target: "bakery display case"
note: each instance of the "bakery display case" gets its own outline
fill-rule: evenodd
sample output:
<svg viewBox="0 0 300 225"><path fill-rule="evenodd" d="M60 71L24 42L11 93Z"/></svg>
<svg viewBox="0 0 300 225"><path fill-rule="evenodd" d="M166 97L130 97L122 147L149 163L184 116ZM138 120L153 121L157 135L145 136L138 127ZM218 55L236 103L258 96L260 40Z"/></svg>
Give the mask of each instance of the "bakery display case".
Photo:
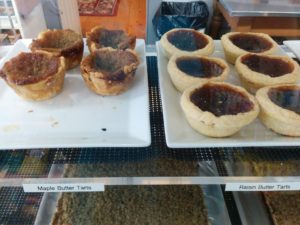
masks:
<svg viewBox="0 0 300 225"><path fill-rule="evenodd" d="M0 224L6 225L155 224L246 225L283 225L298 224L300 207L299 94L299 49L297 40L291 41L289 35L280 38L267 30L243 30L225 15L223 9L237 20L242 21L251 14L236 11L235 4L252 4L255 17L271 18L275 6L268 8L272 1L242 1L238 3L230 0L210 1L194 1L195 6L200 2L205 14L201 16L201 31L192 27L178 27L162 34L161 41L156 35L160 25L153 22L164 20L161 7L167 7L160 1L89 1L79 0L73 5L77 11L69 14L65 10L65 1L34 1L23 19L42 16L42 25L56 30L39 29L35 37L25 36L10 47L0 46L4 53L0 62ZM165 1L169 8L187 6L179 1ZM71 15L76 17L82 27L78 30L72 29ZM62 17L49 19L49 4ZM34 31L22 21L21 30ZM22 5L22 0L11 3L19 13L17 5ZM296 22L298 14L292 10L290 14ZM300 5L295 1L287 1L289 5ZM260 9L271 11L263 14ZM286 6L286 14L292 9ZM168 20L176 19L173 14ZM282 4L274 0L273 4Z"/></svg>

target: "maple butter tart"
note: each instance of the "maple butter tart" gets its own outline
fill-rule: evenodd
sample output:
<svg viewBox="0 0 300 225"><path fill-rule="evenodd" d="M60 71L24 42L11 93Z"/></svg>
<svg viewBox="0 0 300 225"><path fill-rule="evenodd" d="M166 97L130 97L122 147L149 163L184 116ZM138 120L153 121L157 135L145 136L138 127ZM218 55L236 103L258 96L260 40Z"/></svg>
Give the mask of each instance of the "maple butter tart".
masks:
<svg viewBox="0 0 300 225"><path fill-rule="evenodd" d="M82 59L84 46L82 36L74 31L69 29L65 29L61 30L48 30L44 31L39 34L37 39L33 40L29 48L33 51L40 51L47 52L53 55L58 57L63 56L65 59L66 69L68 70L77 67L80 63Z"/></svg>
<svg viewBox="0 0 300 225"><path fill-rule="evenodd" d="M300 78L300 71L298 63L293 60L287 56L278 56L264 55L249 53L239 57L236 62L236 69L240 77L244 87L250 92L255 93L259 89L263 87L268 86L280 84L293 84L297 82Z"/></svg>
<svg viewBox="0 0 300 225"><path fill-rule="evenodd" d="M231 64L235 64L236 59L241 55L248 53L258 53L266 55L275 54L278 50L278 46L276 42L268 35L263 33L258 33L244 32L246 33L238 32L229 32L221 37L221 42L223 47L226 60Z"/></svg>
<svg viewBox="0 0 300 225"><path fill-rule="evenodd" d="M181 98L181 107L186 117L188 122L191 126L193 128L200 133L212 137L224 137L232 135L239 131L243 127L251 123L257 116L259 112L259 107L255 98L251 95L243 88L223 82L205 82L207 83L198 84L185 90Z"/></svg>
<svg viewBox="0 0 300 225"><path fill-rule="evenodd" d="M87 44L90 51L91 52L92 52L98 49L110 47L114 49L120 49L124 50L129 49L135 49L136 43L136 37L132 35L128 34L123 30L112 30L106 29L100 26L95 26L91 31L87 33Z"/></svg>
<svg viewBox="0 0 300 225"><path fill-rule="evenodd" d="M229 67L223 59L210 57L200 56L183 56L173 55L169 61L167 68L171 79L174 85L178 90L182 92L186 89L200 82L215 81L224 81L228 76L229 71Z"/></svg>
<svg viewBox="0 0 300 225"><path fill-rule="evenodd" d="M139 64L139 60L137 55L135 51L127 49L126 51L116 49L108 48L103 48L95 51L83 59L80 67L82 76L86 84L91 90L97 94L102 95L117 95L122 93L126 91L132 84L134 80L136 70Z"/></svg>
<svg viewBox="0 0 300 225"><path fill-rule="evenodd" d="M264 87L264 88L257 90L256 97L259 103L261 110L259 117L266 127L280 134L290 136L300 136L300 85L276 85L274 86Z"/></svg>
<svg viewBox="0 0 300 225"><path fill-rule="evenodd" d="M165 33L162 37L160 41L161 45L166 56L169 58L173 55L202 55L207 56L212 54L214 50L214 44L213 39L209 36L199 32L193 29L181 28L175 28Z"/></svg>
<svg viewBox="0 0 300 225"><path fill-rule="evenodd" d="M4 64L3 68L0 72L0 75L6 82L17 94L25 99L32 100L45 100L51 98L55 96L62 91L64 82L65 72L65 61L63 57L56 57L51 54L44 52L36 52L34 53L21 53Z"/></svg>

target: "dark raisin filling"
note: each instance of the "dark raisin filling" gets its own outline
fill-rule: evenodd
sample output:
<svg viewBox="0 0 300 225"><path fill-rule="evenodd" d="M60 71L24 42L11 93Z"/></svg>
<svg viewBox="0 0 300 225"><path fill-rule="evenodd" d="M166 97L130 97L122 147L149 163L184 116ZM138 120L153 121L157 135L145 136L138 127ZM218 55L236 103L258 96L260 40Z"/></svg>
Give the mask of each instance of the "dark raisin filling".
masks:
<svg viewBox="0 0 300 225"><path fill-rule="evenodd" d="M288 86L285 87L271 88L268 93L268 96L272 102L279 106L283 108L294 112L300 115L300 87L292 86L288 87Z"/></svg>
<svg viewBox="0 0 300 225"><path fill-rule="evenodd" d="M239 92L228 86L222 85L217 85L207 84L193 91L190 97L191 102L197 106L203 111L208 111L212 113L217 117L225 115L235 115L239 113L243 113L251 111L253 109L254 105L245 94Z"/></svg>
<svg viewBox="0 0 300 225"><path fill-rule="evenodd" d="M176 64L178 68L179 69L183 72L189 75L194 77L205 78L217 77L223 73L224 69L221 65L218 64L213 61L207 59L194 57L181 57L176 60Z"/></svg>
<svg viewBox="0 0 300 225"><path fill-rule="evenodd" d="M266 39L265 38L254 35L248 34L236 34L229 37L229 38L233 44L246 51L256 53L260 53L268 50L272 48L272 43Z"/></svg>
<svg viewBox="0 0 300 225"><path fill-rule="evenodd" d="M283 60L276 58L271 58L266 56L252 55L247 55L242 58L241 62L246 65L253 71L257 72L262 73L271 77L278 77L292 72L293 70L293 66L289 63Z"/></svg>
<svg viewBox="0 0 300 225"><path fill-rule="evenodd" d="M181 50L188 51L196 51L196 50L204 48L208 43L208 41L205 36L200 33L196 31L190 30L178 30L168 34L167 37L168 41L172 44L177 48Z"/></svg>

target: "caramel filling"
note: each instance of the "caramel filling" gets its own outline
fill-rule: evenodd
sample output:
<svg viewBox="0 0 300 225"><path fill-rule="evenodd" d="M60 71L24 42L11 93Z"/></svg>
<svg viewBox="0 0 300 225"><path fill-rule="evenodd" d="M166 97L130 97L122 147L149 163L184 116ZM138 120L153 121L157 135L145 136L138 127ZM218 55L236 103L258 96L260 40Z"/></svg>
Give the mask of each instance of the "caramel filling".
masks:
<svg viewBox="0 0 300 225"><path fill-rule="evenodd" d="M254 105L245 94L237 91L229 86L207 84L197 89L192 92L190 98L191 102L201 109L203 111L207 111L212 113L218 117L225 115L235 115L239 113L243 113L248 112L253 109Z"/></svg>
<svg viewBox="0 0 300 225"><path fill-rule="evenodd" d="M285 87L271 88L268 93L268 96L272 102L279 106L283 108L294 112L300 115L300 88L295 86L293 87L289 87L287 86Z"/></svg>
<svg viewBox="0 0 300 225"><path fill-rule="evenodd" d="M223 73L224 69L222 66L211 60L205 59L206 58L186 57L181 57L176 60L176 64L178 68L179 69L183 72L189 75L194 77L205 78L217 77Z"/></svg>
<svg viewBox="0 0 300 225"><path fill-rule="evenodd" d="M285 61L278 58L273 58L265 56L253 55L247 55L242 58L242 63L246 65L253 71L267 75L271 77L278 77L293 72L293 65Z"/></svg>
<svg viewBox="0 0 300 225"><path fill-rule="evenodd" d="M102 78L105 79L116 81L120 81L124 80L126 76L126 72L124 71L124 67L138 62L138 61L135 55L129 52L124 51L120 50L115 50L117 51L98 51L93 54L92 59L92 65L91 65L94 71L102 72L104 77Z"/></svg>
<svg viewBox="0 0 300 225"><path fill-rule="evenodd" d="M113 30L99 29L97 30L91 34L91 40L97 43L102 47L111 47L115 49L124 49L130 48L130 44L136 39L132 36L127 36L125 32L122 30Z"/></svg>
<svg viewBox="0 0 300 225"><path fill-rule="evenodd" d="M47 55L40 53L21 53L16 57L12 59L7 63L5 64L4 69L6 76L13 82L18 85L22 85L31 84L38 82L49 76L56 74L58 70L60 63L60 59L57 57L50 57Z"/></svg>
<svg viewBox="0 0 300 225"><path fill-rule="evenodd" d="M45 33L43 39L37 39L33 41L33 47L39 49L37 48L42 48L65 49L74 46L77 42L81 41L81 36L73 31L69 30L52 30Z"/></svg>
<svg viewBox="0 0 300 225"><path fill-rule="evenodd" d="M204 48L208 43L208 41L206 37L200 33L196 31L190 30L178 30L168 34L167 37L168 41L172 44L177 48L181 50L188 51L195 51Z"/></svg>
<svg viewBox="0 0 300 225"><path fill-rule="evenodd" d="M272 48L272 43L266 39L260 36L249 34L236 34L229 37L229 38L233 44L242 49L246 51L256 53L260 53L268 50Z"/></svg>

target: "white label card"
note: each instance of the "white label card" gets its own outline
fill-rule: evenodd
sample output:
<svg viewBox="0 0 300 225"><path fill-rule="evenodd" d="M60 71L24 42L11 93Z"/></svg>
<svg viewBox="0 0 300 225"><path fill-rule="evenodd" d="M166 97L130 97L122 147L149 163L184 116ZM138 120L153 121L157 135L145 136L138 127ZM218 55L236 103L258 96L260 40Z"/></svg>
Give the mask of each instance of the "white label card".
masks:
<svg viewBox="0 0 300 225"><path fill-rule="evenodd" d="M67 184L23 184L23 188L24 192L36 193L53 192L102 192L106 189L105 188L104 184L100 183L71 183Z"/></svg>
<svg viewBox="0 0 300 225"><path fill-rule="evenodd" d="M295 191L300 190L300 182L289 182L281 183L283 182L279 183L230 183L226 184L225 192L226 191L251 191Z"/></svg>

